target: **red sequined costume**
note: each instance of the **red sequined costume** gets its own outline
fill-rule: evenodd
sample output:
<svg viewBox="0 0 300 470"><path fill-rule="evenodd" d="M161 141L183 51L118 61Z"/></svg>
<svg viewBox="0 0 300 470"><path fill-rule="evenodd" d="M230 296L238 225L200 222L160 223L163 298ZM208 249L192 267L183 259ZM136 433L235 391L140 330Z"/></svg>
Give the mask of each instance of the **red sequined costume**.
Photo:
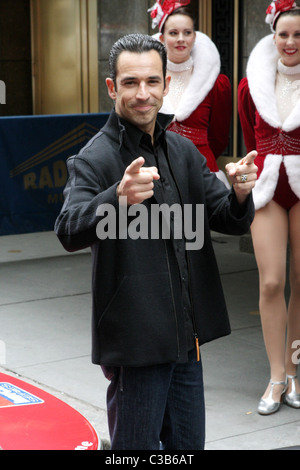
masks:
<svg viewBox="0 0 300 470"><path fill-rule="evenodd" d="M168 95L164 99L164 103L161 112L167 114L175 114L175 119L171 124L168 130L171 130L192 140L202 155L206 157L208 166L212 172L220 172L216 160L226 148L228 144L232 109L231 85L229 79L224 75L220 73L220 57L216 47L209 37L200 32L196 32L196 40L191 54L193 61L193 70L192 75L178 106L175 112ZM154 37L159 38L159 33Z"/></svg>
<svg viewBox="0 0 300 470"><path fill-rule="evenodd" d="M256 210L262 208L273 199L288 211L299 199L300 195L300 99L287 118L282 122L279 116L275 91L277 68L279 57L272 34L260 40L250 55L247 67L247 77L241 80L238 90L238 102L239 114L246 147L248 152L255 149L259 152L255 162L258 167L258 180L253 191L254 202Z"/></svg>

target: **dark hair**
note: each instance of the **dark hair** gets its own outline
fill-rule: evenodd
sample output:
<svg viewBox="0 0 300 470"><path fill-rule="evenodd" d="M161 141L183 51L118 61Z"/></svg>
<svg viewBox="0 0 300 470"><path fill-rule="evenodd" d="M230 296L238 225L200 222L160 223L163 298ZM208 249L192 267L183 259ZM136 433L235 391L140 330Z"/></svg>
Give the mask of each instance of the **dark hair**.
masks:
<svg viewBox="0 0 300 470"><path fill-rule="evenodd" d="M284 16L289 16L287 15L294 16L299 16L300 14L300 7L295 7L297 8L293 9L280 13L280 14L277 18L273 26L274 31L276 31L276 27L278 20Z"/></svg>
<svg viewBox="0 0 300 470"><path fill-rule="evenodd" d="M117 62L119 55L124 51L132 52L137 53L149 52L153 50L157 51L161 58L162 62L163 76L165 80L167 68L167 55L165 47L161 42L148 35L136 33L127 35L119 39L112 47L109 58L110 77L114 82L116 87Z"/></svg>
<svg viewBox="0 0 300 470"><path fill-rule="evenodd" d="M170 16L174 16L179 14L187 16L193 21L193 26L194 32L196 29L196 21L192 11L189 7L184 7L184 6L175 10L171 13L168 16L163 25L161 30L161 34L164 34L164 31L165 25Z"/></svg>

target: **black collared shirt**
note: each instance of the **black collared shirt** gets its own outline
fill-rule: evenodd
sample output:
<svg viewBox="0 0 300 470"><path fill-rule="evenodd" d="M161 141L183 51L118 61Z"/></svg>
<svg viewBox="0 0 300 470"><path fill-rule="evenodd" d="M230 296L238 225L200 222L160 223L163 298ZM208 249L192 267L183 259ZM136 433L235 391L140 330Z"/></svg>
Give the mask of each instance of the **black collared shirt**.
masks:
<svg viewBox="0 0 300 470"><path fill-rule="evenodd" d="M170 207L174 204L180 204L183 213L183 209L180 195L169 164L165 142L165 130L157 121L154 133L154 144L152 144L151 136L138 129L127 121L120 119L121 124L125 127L124 144L131 152L135 158L142 156L145 160L145 166L154 166L158 168L160 179L154 182L154 199L156 191L160 191L161 197L164 203ZM186 352L192 349L195 345L193 321L192 320L192 311L189 292L189 283L188 264L186 254L184 232L181 238L174 238L174 219L173 214L171 211L170 224L171 243L176 256L178 271L181 287L181 305L176 307L181 311L176 313L183 315L186 332Z"/></svg>

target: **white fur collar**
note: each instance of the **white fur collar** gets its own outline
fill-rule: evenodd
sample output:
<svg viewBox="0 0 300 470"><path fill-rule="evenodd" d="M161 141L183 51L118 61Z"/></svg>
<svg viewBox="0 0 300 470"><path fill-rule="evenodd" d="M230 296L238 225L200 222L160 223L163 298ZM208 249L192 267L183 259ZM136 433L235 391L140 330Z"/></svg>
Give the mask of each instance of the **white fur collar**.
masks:
<svg viewBox="0 0 300 470"><path fill-rule="evenodd" d="M247 66L247 75L251 96L260 115L267 123L276 128L281 128L287 132L291 131L300 126L300 100L286 120L282 123L279 114L276 101L275 88L277 69L277 65L279 57L273 38L273 33L260 40L251 53L249 59Z"/></svg>
<svg viewBox="0 0 300 470"><path fill-rule="evenodd" d="M216 80L220 72L220 66L221 66L219 53L215 45L208 36L203 33L197 31L195 43L191 53L194 64L194 69L189 83L184 93L175 113L167 94L164 100L163 106L160 111L165 114L175 114L176 120L181 121L188 117L206 97L213 87ZM158 40L160 35L159 33L153 36Z"/></svg>

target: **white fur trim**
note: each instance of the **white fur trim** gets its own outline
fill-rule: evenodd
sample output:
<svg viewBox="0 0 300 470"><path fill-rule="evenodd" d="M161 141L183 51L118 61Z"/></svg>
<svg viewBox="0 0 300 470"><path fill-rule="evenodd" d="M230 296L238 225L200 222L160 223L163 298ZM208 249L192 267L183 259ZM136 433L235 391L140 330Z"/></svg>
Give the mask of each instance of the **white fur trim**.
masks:
<svg viewBox="0 0 300 470"><path fill-rule="evenodd" d="M273 41L273 35L269 35L262 39L261 39L251 53L247 65L247 75L251 96L260 115L267 123L276 128L281 127L281 123L276 103L275 88L275 84L277 68L277 64L279 56Z"/></svg>
<svg viewBox="0 0 300 470"><path fill-rule="evenodd" d="M273 198L277 184L279 175L279 171L281 163L283 159L282 155L268 154L264 161L264 165L263 170L259 177L253 190L253 198L256 211L257 210L263 207Z"/></svg>
<svg viewBox="0 0 300 470"><path fill-rule="evenodd" d="M260 115L270 126L277 128L281 128L288 133L300 126L300 99L286 120L282 124L279 114L275 92L275 86L277 70L277 66L279 55L273 39L273 33L260 40L251 53L247 65L247 75L251 96Z"/></svg>
<svg viewBox="0 0 300 470"><path fill-rule="evenodd" d="M300 156L298 155L287 155L289 156L284 156L284 159L283 159L290 186L294 193L300 198Z"/></svg>
<svg viewBox="0 0 300 470"><path fill-rule="evenodd" d="M164 103L160 111L165 114L175 114L175 119L178 121L183 121L201 104L213 87L217 78L220 73L221 62L219 53L215 45L208 36L198 31L197 30L195 42L191 55L194 63L194 70L188 85L175 112L167 95L164 99ZM159 40L160 33L159 33L152 36Z"/></svg>

